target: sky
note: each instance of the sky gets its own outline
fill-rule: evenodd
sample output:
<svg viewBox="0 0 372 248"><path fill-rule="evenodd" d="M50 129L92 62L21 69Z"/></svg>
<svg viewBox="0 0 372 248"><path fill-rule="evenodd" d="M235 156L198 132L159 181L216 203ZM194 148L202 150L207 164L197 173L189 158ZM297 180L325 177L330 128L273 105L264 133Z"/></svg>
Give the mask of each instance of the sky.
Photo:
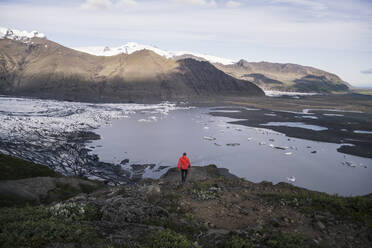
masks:
<svg viewBox="0 0 372 248"><path fill-rule="evenodd" d="M265 61L283 63L293 63L311 66L334 73L354 86L361 87L372 87L372 0L209 0L66 0L62 1L42 0L0 0L0 26L29 31L36 30L45 34L49 39L69 47L100 46L119 46L131 41L158 47L165 50L187 50L238 60L243 59L250 61Z"/></svg>

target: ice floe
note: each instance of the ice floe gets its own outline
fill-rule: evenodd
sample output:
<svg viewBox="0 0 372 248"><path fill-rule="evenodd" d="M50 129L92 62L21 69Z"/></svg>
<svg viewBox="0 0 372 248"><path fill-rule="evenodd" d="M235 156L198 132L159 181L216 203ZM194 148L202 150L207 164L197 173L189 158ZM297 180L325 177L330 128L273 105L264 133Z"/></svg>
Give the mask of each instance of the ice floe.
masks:
<svg viewBox="0 0 372 248"><path fill-rule="evenodd" d="M308 116L300 116L301 118L314 119L320 119L316 116L306 115Z"/></svg>
<svg viewBox="0 0 372 248"><path fill-rule="evenodd" d="M339 114L325 114L327 113L323 114L325 116L338 117L342 117L345 115Z"/></svg>
<svg viewBox="0 0 372 248"><path fill-rule="evenodd" d="M295 182L296 180L297 179L293 176L289 176L291 177L287 177L287 180L290 182Z"/></svg>
<svg viewBox="0 0 372 248"><path fill-rule="evenodd" d="M349 161L343 161L342 164L350 167L355 168L356 166L357 165L353 162Z"/></svg>
<svg viewBox="0 0 372 248"><path fill-rule="evenodd" d="M355 130L352 132L356 133L361 134L372 134L372 131L360 130Z"/></svg>
<svg viewBox="0 0 372 248"><path fill-rule="evenodd" d="M319 131L328 130L328 128L320 126L307 124L300 122L269 122L265 124L260 124L263 126L278 126L295 127L299 128L310 129L315 131Z"/></svg>
<svg viewBox="0 0 372 248"><path fill-rule="evenodd" d="M226 146L232 146L232 147L236 146L240 146L240 143L227 143Z"/></svg>
<svg viewBox="0 0 372 248"><path fill-rule="evenodd" d="M310 114L310 111L321 111L336 112L341 112L356 113L364 113L361 111L348 110L336 109L303 109L302 113L305 114Z"/></svg>

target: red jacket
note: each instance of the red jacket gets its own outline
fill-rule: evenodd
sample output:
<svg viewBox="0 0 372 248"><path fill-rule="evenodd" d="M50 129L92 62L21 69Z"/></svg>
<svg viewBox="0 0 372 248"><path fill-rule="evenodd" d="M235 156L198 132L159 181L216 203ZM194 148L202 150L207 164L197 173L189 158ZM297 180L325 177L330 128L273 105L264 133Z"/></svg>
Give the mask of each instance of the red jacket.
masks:
<svg viewBox="0 0 372 248"><path fill-rule="evenodd" d="M188 156L183 156L179 159L178 164L178 169L180 169L180 168L184 170L186 170L191 167L191 165L190 160L186 157Z"/></svg>

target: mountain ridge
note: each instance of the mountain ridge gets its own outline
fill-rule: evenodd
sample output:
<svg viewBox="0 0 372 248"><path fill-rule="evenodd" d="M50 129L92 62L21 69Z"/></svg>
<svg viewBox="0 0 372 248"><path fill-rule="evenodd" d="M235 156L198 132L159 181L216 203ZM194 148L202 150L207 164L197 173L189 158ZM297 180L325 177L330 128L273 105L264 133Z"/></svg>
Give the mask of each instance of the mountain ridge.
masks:
<svg viewBox="0 0 372 248"><path fill-rule="evenodd" d="M146 49L151 50L164 57L176 60L190 58L201 61L207 61L211 63L219 69L227 74L236 78L253 82L263 90L295 91L304 92L313 92L330 93L334 91L346 91L352 86L335 74L313 67L300 65L292 63L276 63L263 61L259 62L249 62L243 59L236 62L230 59L223 58L195 52L185 51L167 51L154 46L143 45L133 42L129 42L121 46L113 48L105 47L90 47L74 48L76 50L98 56L112 56L120 54L129 54L142 49ZM307 80L306 76L316 76L325 77L325 81L321 79L317 80ZM276 80L275 86L271 83Z"/></svg>
<svg viewBox="0 0 372 248"><path fill-rule="evenodd" d="M253 62L249 62L243 59L234 64L230 65L215 64L216 67L228 74L237 78L251 81L260 87L265 90L293 91L306 92L314 92L331 93L334 91L347 91L352 86L336 75L310 66L306 66L290 63Z"/></svg>
<svg viewBox="0 0 372 248"><path fill-rule="evenodd" d="M31 38L25 42L20 40L0 39L0 94L17 95L68 100L111 102L172 100L185 99L196 96L222 95L259 96L264 95L263 91L253 84L247 81L237 79L227 75L216 68L208 62L202 62L194 60L177 60L168 59L149 50L136 51L131 54L122 54L107 57L91 55L70 49L52 41L42 38Z"/></svg>
<svg viewBox="0 0 372 248"><path fill-rule="evenodd" d="M313 67L289 63L253 62L249 62L243 59L236 62L230 59L223 58L200 53L185 51L167 51L154 46L144 45L133 42L129 42L121 46L112 48L108 47L92 47L68 48L73 50L98 57L106 57L106 60L100 59L91 59L97 61L106 61L110 58L120 55L129 55L144 50L149 50L164 58L177 61L190 58L199 61L207 61L214 65L217 69L237 79L252 82L263 90L276 91L291 91L311 93L322 93L347 92L352 86L336 75ZM14 30L0 27L0 39L8 39L17 40L26 43L32 43L31 39L36 38L46 39L45 35L36 31L31 32ZM112 61L120 61L120 59L112 59ZM100 77L97 73L96 79ZM115 67L113 64L109 67Z"/></svg>

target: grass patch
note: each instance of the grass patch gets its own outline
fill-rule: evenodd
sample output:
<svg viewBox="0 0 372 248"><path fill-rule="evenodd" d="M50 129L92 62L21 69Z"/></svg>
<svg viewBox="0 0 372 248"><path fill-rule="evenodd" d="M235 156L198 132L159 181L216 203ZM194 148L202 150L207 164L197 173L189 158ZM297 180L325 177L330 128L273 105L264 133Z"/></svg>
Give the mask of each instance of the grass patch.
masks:
<svg viewBox="0 0 372 248"><path fill-rule="evenodd" d="M315 211L323 212L328 211L334 215L342 217L348 216L355 220L360 221L365 223L371 227L372 225L372 199L364 197L356 196L358 197L343 197L335 195L329 195L325 193L307 192L301 192L294 194L268 194L262 195L272 201L276 201L283 205L287 205L299 208L303 212L309 214L313 213Z"/></svg>
<svg viewBox="0 0 372 248"><path fill-rule="evenodd" d="M263 242L267 247L278 248L307 248L312 247L306 241L306 239L300 236L291 235L285 233L279 232L273 234L264 240Z"/></svg>
<svg viewBox="0 0 372 248"><path fill-rule="evenodd" d="M265 231L263 232L253 233L249 236L245 236L234 235L217 247L222 248L251 248L255 247L278 248L309 248L313 247L304 237L281 232L269 232ZM323 245L322 245L319 247L328 247Z"/></svg>
<svg viewBox="0 0 372 248"><path fill-rule="evenodd" d="M171 193L163 195L163 202L160 204L165 208L171 213L177 214L179 215L183 215L186 213L184 209L179 206L179 202L181 198L181 196L180 194Z"/></svg>
<svg viewBox="0 0 372 248"><path fill-rule="evenodd" d="M85 183L80 183L79 186L82 192L88 194L92 193L93 192L102 187L104 187L104 184L101 182L95 182L95 185L93 185Z"/></svg>
<svg viewBox="0 0 372 248"><path fill-rule="evenodd" d="M12 180L28 178L35 177L61 177L62 175L54 171L48 167L43 165L37 164L24 160L6 155L0 153L0 180Z"/></svg>
<svg viewBox="0 0 372 248"><path fill-rule="evenodd" d="M190 241L184 236L169 229L167 229L163 231L158 231L154 232L147 236L147 237L144 241L141 246L141 248L191 248L195 247L191 241Z"/></svg>
<svg viewBox="0 0 372 248"><path fill-rule="evenodd" d="M157 226L163 227L163 228L171 230L175 232L183 233L184 235L190 239L194 239L197 234L206 230L204 226L200 224L194 219L192 215L187 215L189 216L186 216L187 223L181 222L177 222L177 221L170 218L165 219L165 220L157 218L152 218L147 220L142 224ZM178 217L176 218L180 218L182 217Z"/></svg>
<svg viewBox="0 0 372 248"><path fill-rule="evenodd" d="M0 197L0 208L5 207L11 207L15 206L19 207L27 205L38 205L39 203L38 201L34 200L27 200L23 198L19 198L18 196L10 195L5 195L1 194Z"/></svg>
<svg viewBox="0 0 372 248"><path fill-rule="evenodd" d="M253 247L252 243L242 238L237 235L234 235L230 240L226 241L223 245L224 248L249 248Z"/></svg>
<svg viewBox="0 0 372 248"><path fill-rule="evenodd" d="M61 183L57 182L56 185L56 187L53 192L56 196L56 199L61 200L65 200L70 198L80 193L81 192L80 189L69 184L65 183Z"/></svg>
<svg viewBox="0 0 372 248"><path fill-rule="evenodd" d="M50 208L41 206L17 208L0 208L0 241L1 247L12 247L16 248L25 247L33 248L42 247L54 243L61 243L65 244L70 243L76 244L79 246L83 244L98 244L103 241L99 237L94 226L89 222L97 217L93 213L97 212L94 207L85 205L66 205L60 204L59 207L54 206Z"/></svg>

